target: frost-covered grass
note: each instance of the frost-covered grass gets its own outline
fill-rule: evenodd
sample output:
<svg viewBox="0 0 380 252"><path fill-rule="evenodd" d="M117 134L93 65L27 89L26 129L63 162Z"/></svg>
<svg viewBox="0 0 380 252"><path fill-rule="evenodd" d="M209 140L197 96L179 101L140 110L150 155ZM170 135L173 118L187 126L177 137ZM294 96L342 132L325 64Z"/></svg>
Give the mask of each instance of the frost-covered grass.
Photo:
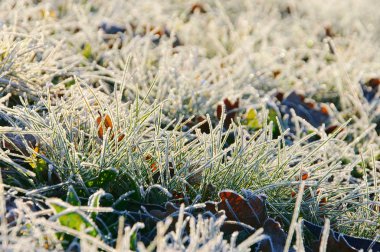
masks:
<svg viewBox="0 0 380 252"><path fill-rule="evenodd" d="M160 222L157 227L157 235L149 246L141 242L132 246L141 224L123 226L123 219L114 219L119 236L111 237L100 230L96 238L87 230L78 231L59 224L57 211L44 205L64 199L71 188L82 188L84 196L99 193L87 184L103 171L111 168L117 170L117 176L110 185L98 187L117 198L131 191L140 191L144 202L152 188L162 188L164 193L181 192L195 204L218 199L217 192L224 189L239 191L246 189L266 194L269 217L279 217L285 230L295 230L295 248L303 250L301 221L292 217L295 209L299 208L299 216L321 226L328 217L332 229L347 234L375 239L380 227L379 202L380 122L379 91L370 102L364 96L360 84L371 78L380 78L380 17L378 13L380 2L375 0L319 1L246 0L201 2L205 13L189 13L194 3L186 1L78 1L58 1L6 0L0 2L0 133L2 141L7 141L8 133L19 135L31 134L38 138L39 150L27 147L25 153L16 153L2 147L0 158L3 179L0 190L1 247L6 251L74 249L75 245L84 250L125 251L131 247L151 251L192 250L213 251L244 250L264 237L261 229L242 243L236 245L233 236L227 241L219 230L224 217L213 219L190 218L190 236L180 236L186 226L179 220L174 232L166 232L170 222ZM340 125L344 130L329 135L324 132L325 124L318 128L299 117L292 116L292 124L287 123L289 115L270 121L268 104L272 104L277 90L289 94L293 89L326 104L332 125ZM226 130L216 116L216 108L225 98L240 99L237 120ZM81 198L90 206L68 206L65 211L87 216L89 212L109 212L113 209L91 205L91 200ZM114 127L99 138L97 119L100 114L109 115ZM199 127L186 124L193 116L207 115L210 133L202 133ZM244 124L245 114L251 107L258 111L259 129L253 130ZM297 193L301 171L308 171L303 199L298 203L291 190ZM105 34L102 23L125 28L125 33ZM156 180L146 159L147 154L153 157L161 178ZM56 234L62 232L79 238L66 246ZM360 168L364 169L362 178L353 178L351 171ZM32 210L30 200L41 202L42 209ZM38 171L40 161L47 167L47 175ZM281 127L279 136L272 136L273 129L279 123ZM35 166L28 170L19 160L26 160ZM112 137L113 133L125 136L122 140ZM167 31L160 39L157 33ZM179 40L180 46L172 47Z"/></svg>

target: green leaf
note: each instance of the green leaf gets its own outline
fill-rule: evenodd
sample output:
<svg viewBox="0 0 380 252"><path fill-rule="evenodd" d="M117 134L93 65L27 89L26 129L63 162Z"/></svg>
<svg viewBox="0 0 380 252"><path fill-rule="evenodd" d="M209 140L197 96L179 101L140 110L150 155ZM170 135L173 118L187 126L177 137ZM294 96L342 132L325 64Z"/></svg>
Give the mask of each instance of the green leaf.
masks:
<svg viewBox="0 0 380 252"><path fill-rule="evenodd" d="M64 84L66 88L68 88L74 85L75 84L75 80L73 80L75 79L71 80L67 82L64 83L66 84Z"/></svg>
<svg viewBox="0 0 380 252"><path fill-rule="evenodd" d="M116 198L120 197L126 193L126 192L130 192L133 191L133 194L129 197L139 202L142 198L140 191L140 188L137 180L131 177L128 173L125 172L120 174L117 177L117 183L115 179L110 185L110 190L109 192L113 194Z"/></svg>
<svg viewBox="0 0 380 252"><path fill-rule="evenodd" d="M103 188L108 186L115 181L116 177L117 179L118 171L114 168L110 168L108 169L102 170L99 175L99 179L98 180L99 186Z"/></svg>
<svg viewBox="0 0 380 252"><path fill-rule="evenodd" d="M100 207L100 200L103 195L105 195L105 193L103 189L101 189L99 190L90 196L88 204L90 207L94 207L95 208ZM96 212L92 212L90 216L94 221L97 215L97 213Z"/></svg>
<svg viewBox="0 0 380 252"><path fill-rule="evenodd" d="M80 210L73 208L71 211L70 209L72 206L65 202L59 199L52 198L47 200L47 204L53 209L58 216L58 220L61 225L78 231L86 230L86 233L94 237L96 237L99 233L97 226L82 212ZM63 215L58 215L61 213ZM68 211L64 213L64 211Z"/></svg>
<svg viewBox="0 0 380 252"><path fill-rule="evenodd" d="M122 211L126 210L135 211L139 210L141 206L141 204L140 202L133 199L132 198L131 196L135 193L134 191L130 191L126 193L125 193L122 195L113 203L112 208L116 209L114 210Z"/></svg>
<svg viewBox="0 0 380 252"><path fill-rule="evenodd" d="M277 123L277 112L272 108L269 109L268 118L268 122L272 121L273 123L273 130L272 128L273 137L277 138L277 137L281 135L280 131L279 126Z"/></svg>
<svg viewBox="0 0 380 252"><path fill-rule="evenodd" d="M86 186L89 187L102 188L108 191L108 186L109 188L111 184L114 183L118 175L118 171L114 168L108 168L110 169L105 169L101 171L97 177L93 179L86 182Z"/></svg>
<svg viewBox="0 0 380 252"><path fill-rule="evenodd" d="M356 178L363 178L364 174L364 170L361 167L357 166L353 168L351 172L351 175Z"/></svg>
<svg viewBox="0 0 380 252"><path fill-rule="evenodd" d="M130 237L130 249L133 251L137 251L137 232L134 232Z"/></svg>
<svg viewBox="0 0 380 252"><path fill-rule="evenodd" d="M86 182L85 183L86 187L91 187L89 188L93 187L96 187L97 185L97 178L89 180Z"/></svg>
<svg viewBox="0 0 380 252"><path fill-rule="evenodd" d="M145 199L146 203L153 204L159 204L157 205L163 204L168 201L171 197L171 195L167 189L159 185L153 185L149 187L148 187L146 191Z"/></svg>
<svg viewBox="0 0 380 252"><path fill-rule="evenodd" d="M66 200L66 202L67 202L72 205L75 206L80 206L81 204L81 202L74 188L70 185L68 189Z"/></svg>
<svg viewBox="0 0 380 252"><path fill-rule="evenodd" d="M82 54L85 58L89 59L92 58L92 49L90 44L89 43L85 43L84 48L83 46Z"/></svg>
<svg viewBox="0 0 380 252"><path fill-rule="evenodd" d="M255 109L251 108L252 109L249 109L246 115L247 125L250 128L254 129L258 129L262 127L257 117L257 111Z"/></svg>
<svg viewBox="0 0 380 252"><path fill-rule="evenodd" d="M115 200L113 195L109 193L105 193L105 194L101 196L99 204L101 205L99 206L106 207L111 207L113 204Z"/></svg>
<svg viewBox="0 0 380 252"><path fill-rule="evenodd" d="M33 169L35 173L38 180L39 181L45 181L48 173L48 165L46 161L44 159L40 158L36 158L35 160L29 162L29 164Z"/></svg>

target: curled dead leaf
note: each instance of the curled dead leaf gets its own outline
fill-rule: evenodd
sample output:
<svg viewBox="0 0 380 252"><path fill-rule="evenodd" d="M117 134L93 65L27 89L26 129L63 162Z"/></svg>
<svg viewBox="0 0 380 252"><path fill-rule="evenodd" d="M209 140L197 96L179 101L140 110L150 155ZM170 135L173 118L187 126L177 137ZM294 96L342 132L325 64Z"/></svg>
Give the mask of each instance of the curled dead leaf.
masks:
<svg viewBox="0 0 380 252"><path fill-rule="evenodd" d="M296 115L304 119L308 122L314 127L318 127L329 122L330 116L328 111L328 107L324 104L318 104L312 101L305 101L305 96L297 93L293 91L281 101L281 105L280 109L282 114L291 114L290 111L292 109L294 110Z"/></svg>
<svg viewBox="0 0 380 252"><path fill-rule="evenodd" d="M99 111L99 115L96 120L96 121L98 128L98 136L101 140L102 139L104 138L104 134L106 133L109 128L111 132L111 140L113 140L115 136L115 132L113 132L113 124L111 118L108 114L106 114L103 116L102 116ZM118 142L122 141L124 139L125 135L125 134L118 132L117 135Z"/></svg>
<svg viewBox="0 0 380 252"><path fill-rule="evenodd" d="M34 149L39 145L39 141L37 137L31 134L23 134L5 133L3 138L2 141L2 146L0 146L4 149L12 151L10 152L21 154L25 156L29 156L29 154L28 147L32 149Z"/></svg>
<svg viewBox="0 0 380 252"><path fill-rule="evenodd" d="M263 226L264 230L264 234L265 234L269 237L260 242L259 246L258 251L269 252L280 252L284 251L287 235L281 227L280 223L271 218L268 218L265 222ZM295 251L292 248L288 250L291 251Z"/></svg>
<svg viewBox="0 0 380 252"><path fill-rule="evenodd" d="M226 117L223 125L226 130L235 119L236 121L237 114L239 107L239 98L233 103L227 98L223 100L223 103L225 107L225 111ZM216 115L219 121L220 119L221 121L222 111L222 105L219 104L217 107L216 111Z"/></svg>
<svg viewBox="0 0 380 252"><path fill-rule="evenodd" d="M192 5L191 8L189 15L190 14L199 13L203 14L207 12L206 11L202 3L196 3Z"/></svg>
<svg viewBox="0 0 380 252"><path fill-rule="evenodd" d="M252 194L246 199L239 194L233 191L227 190L219 192L219 196L221 200L218 204L218 210L224 210L226 214L228 220L232 220L242 222L256 228L262 227L264 223L267 218L265 203L265 199L262 195L257 196Z"/></svg>
<svg viewBox="0 0 380 252"><path fill-rule="evenodd" d="M331 252L335 251L346 252L353 252L361 250L368 251L372 248L372 251L380 251L380 243L375 241L370 240L365 238L361 238L352 236L345 235L331 230L330 231L327 244L327 251ZM306 229L312 233L318 240L314 242L313 247L313 251L319 251L320 241L323 231L323 227L314 224L306 220L303 220L303 224Z"/></svg>
<svg viewBox="0 0 380 252"><path fill-rule="evenodd" d="M103 116L99 113L99 117L97 117L96 122L98 126L98 134L99 138L103 139L104 135L104 134L108 129L109 127L112 131L113 125L112 121L109 115L107 114Z"/></svg>

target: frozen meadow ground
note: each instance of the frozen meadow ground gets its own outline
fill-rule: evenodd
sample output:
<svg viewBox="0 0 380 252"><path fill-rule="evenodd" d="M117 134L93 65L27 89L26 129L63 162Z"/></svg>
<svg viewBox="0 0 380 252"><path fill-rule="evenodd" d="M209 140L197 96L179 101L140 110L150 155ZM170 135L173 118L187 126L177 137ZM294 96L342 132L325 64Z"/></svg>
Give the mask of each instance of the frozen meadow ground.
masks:
<svg viewBox="0 0 380 252"><path fill-rule="evenodd" d="M249 250L251 245L269 237L261 228L242 242L234 235L226 239L220 230L226 217L208 218L188 217L189 233L182 219L185 210L179 209L175 228L171 232L168 218L157 224L156 235L149 243L139 240L137 234L144 229L138 222L124 226L122 219L116 218L113 225L102 228L97 221L115 209L95 202L107 193L117 200L139 190L139 201L149 205L153 199L149 193L157 189L166 197L174 192L182 193L191 200L190 206L208 200L219 200L217 192L226 189L238 191L249 189L256 195L265 193L268 215L279 221L286 232L295 236L292 244L290 234L285 245L300 251L311 245L299 217L322 226L328 218L331 229L349 235L377 239L379 221L380 125L379 89L380 83L380 2L375 0L282 1L278 0L205 1L201 4L185 1L122 1L115 0L73 1L2 0L0 4L0 132L2 143L0 157L2 180L0 191L1 247L5 251L83 250L125 251L129 249L167 251L206 251ZM115 170L117 176L107 185L95 180L106 170ZM88 229L71 226L60 217L71 214ZM314 117L313 108L323 108L329 116L326 120ZM38 140L38 149L26 144L28 134ZM230 112L224 98L239 102L234 111ZM293 91L306 96L303 102L288 97ZM219 112L226 118L233 113L233 122L226 124L220 117ZM331 125L343 128L330 134L325 130ZM113 125L108 128L104 115L109 115ZM251 120L248 115L250 110L258 113ZM77 206L71 198L73 194L80 200ZM321 249L325 250L326 240L322 239ZM62 232L78 238L71 240ZM278 99L278 93L283 93L286 98ZM298 107L294 103L311 105ZM298 190L302 180L304 189ZM274 110L277 118L270 116Z"/></svg>

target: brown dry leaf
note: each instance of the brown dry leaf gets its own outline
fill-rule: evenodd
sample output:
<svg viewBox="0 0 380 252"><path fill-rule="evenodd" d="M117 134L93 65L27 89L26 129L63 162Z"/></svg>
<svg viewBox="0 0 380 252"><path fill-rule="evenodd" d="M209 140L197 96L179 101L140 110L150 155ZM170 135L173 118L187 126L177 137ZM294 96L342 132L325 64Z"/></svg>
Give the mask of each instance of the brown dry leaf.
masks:
<svg viewBox="0 0 380 252"><path fill-rule="evenodd" d="M327 25L325 26L324 27L325 35L326 37L330 37L332 38L336 36L336 33L334 31L332 26L331 25Z"/></svg>
<svg viewBox="0 0 380 252"><path fill-rule="evenodd" d="M273 78L275 79L281 74L281 70L277 69L275 70L273 70L272 73Z"/></svg>
<svg viewBox="0 0 380 252"><path fill-rule="evenodd" d="M300 174L298 175L296 175L295 179L298 181L300 178L301 176L301 180L307 180L309 177L310 176L309 172L308 172L305 170L301 169L300 172Z"/></svg>
<svg viewBox="0 0 380 252"><path fill-rule="evenodd" d="M240 222L232 221L225 221L221 227L220 231L221 230L224 234L229 234L229 235L236 231L240 233L240 232L244 232L248 235L253 234L255 231L255 229L250 226Z"/></svg>
<svg viewBox="0 0 380 252"><path fill-rule="evenodd" d="M266 234L269 238L264 240L260 242L258 251L269 252L280 252L284 251L287 235L281 227L281 226L278 222L271 218L268 218L265 222L263 227L264 229L264 234ZM288 250L290 251L294 251L292 248Z"/></svg>
<svg viewBox="0 0 380 252"><path fill-rule="evenodd" d="M158 170L158 166L156 161L154 160L150 154L146 154L144 159L150 164L151 171L154 173L155 172Z"/></svg>
<svg viewBox="0 0 380 252"><path fill-rule="evenodd" d="M218 210L224 210L226 214L228 220L232 220L244 223L253 227L257 229L258 228L262 227L264 222L267 217L265 205L265 201L260 196L250 195L250 198L248 200L234 191L226 190L220 192L219 195L221 202L218 203Z"/></svg>
<svg viewBox="0 0 380 252"><path fill-rule="evenodd" d="M360 86L362 87L363 94L367 101L370 102L374 99L379 90L380 84L380 78L372 78Z"/></svg>
<svg viewBox="0 0 380 252"><path fill-rule="evenodd" d="M290 114L290 109L294 109L296 115L304 119L310 123L314 127L318 127L323 124L327 124L330 118L327 106L323 104L319 104L310 101L306 102L304 96L293 91L281 102L282 106L281 112L284 114Z"/></svg>
<svg viewBox="0 0 380 252"><path fill-rule="evenodd" d="M344 252L353 252L361 250L368 251L370 248L373 251L380 251L380 243L368 239L350 236L339 233L331 230L328 238L327 249L326 251L331 252L335 251ZM304 220L303 219L303 223L307 230L308 230L315 236L313 237L318 237L318 241L313 244L313 251L319 251L320 239L322 235L323 227L314 224L308 221Z"/></svg>
<svg viewBox="0 0 380 252"><path fill-rule="evenodd" d="M205 12L206 14L206 11L202 3L196 3L192 5L191 8L191 9L189 14L200 13L204 14Z"/></svg>
<svg viewBox="0 0 380 252"><path fill-rule="evenodd" d="M173 203L169 202L168 201L165 205L166 212L158 209L154 209L150 211L150 214L157 218L162 220L163 219L176 212L179 211L179 208L174 205Z"/></svg>
<svg viewBox="0 0 380 252"><path fill-rule="evenodd" d="M200 126L199 127L200 131L203 133L209 134L210 132L210 126L207 121L207 119L206 117L201 115L202 116L196 116L190 121L186 123L186 126L190 128L191 128L198 124L202 122L205 122Z"/></svg>
<svg viewBox="0 0 380 252"><path fill-rule="evenodd" d="M38 140L35 135L29 134L25 134L21 135L10 133L6 133L4 134L7 139L3 138L1 147L12 152L22 154L26 156L29 156L28 147L35 149L38 145Z"/></svg>
<svg viewBox="0 0 380 252"><path fill-rule="evenodd" d="M284 98L284 93L279 91L280 92L275 93L274 97L276 97L278 101L282 102Z"/></svg>
<svg viewBox="0 0 380 252"><path fill-rule="evenodd" d="M108 129L109 127L112 131L113 125L112 120L108 114L105 114L105 116L100 115L96 120L98 127L98 134L99 138L103 139L104 134Z"/></svg>
<svg viewBox="0 0 380 252"><path fill-rule="evenodd" d="M338 125L332 125L328 127L325 129L326 134L328 135L336 131L339 127ZM344 131L343 127L341 130L338 130L340 131L336 133L339 133L341 132Z"/></svg>
<svg viewBox="0 0 380 252"><path fill-rule="evenodd" d="M342 235L339 235L338 238L334 237L334 235L331 231L330 234L328 238L327 247L326 251L329 252L337 251L344 252L351 252L358 251L358 250L349 245L349 244L346 240ZM319 245L318 247L318 252L319 250Z"/></svg>
<svg viewBox="0 0 380 252"><path fill-rule="evenodd" d="M113 128L113 124L111 119L109 115L107 114L105 114L104 118L99 112L99 117L97 117L96 122L98 126L98 137L101 139L103 139L104 135L108 129L109 127L111 131L111 140L113 140L115 136L115 134L116 133L112 132ZM125 135L122 133L118 132L117 136L118 142L122 141L124 139Z"/></svg>
<svg viewBox="0 0 380 252"><path fill-rule="evenodd" d="M224 123L224 128L228 128L232 122L232 121L236 120L237 112L237 111L239 107L239 98L233 103L227 98L223 100L223 102L225 107L225 111L226 117ZM222 112L222 105L219 104L217 107L216 114L218 119L221 120Z"/></svg>

